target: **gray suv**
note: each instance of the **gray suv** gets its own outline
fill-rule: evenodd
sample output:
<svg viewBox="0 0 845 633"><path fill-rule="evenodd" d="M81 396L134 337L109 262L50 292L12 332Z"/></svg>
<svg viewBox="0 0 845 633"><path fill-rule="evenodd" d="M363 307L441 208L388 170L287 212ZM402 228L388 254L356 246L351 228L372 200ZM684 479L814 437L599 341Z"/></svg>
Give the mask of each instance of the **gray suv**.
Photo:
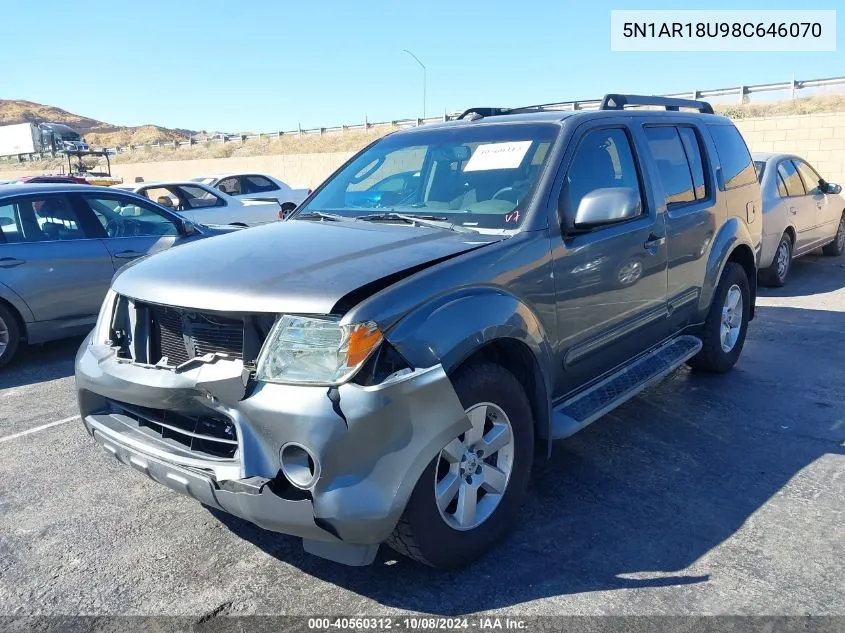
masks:
<svg viewBox="0 0 845 633"><path fill-rule="evenodd" d="M726 372L738 361L756 301L756 267L761 241L761 196L752 160L739 131L705 102L609 94L598 111L550 111L544 107L472 109L455 121L396 132L361 150L306 199L290 220L173 249L122 269L102 307L97 325L77 354L76 373L81 418L92 437L117 459L178 492L271 530L302 537L307 552L348 564L368 564L382 542L419 561L442 569L468 564L492 547L519 516L537 445L550 453L553 440L568 437L685 363L701 371ZM664 109L625 109L629 105L659 106Z"/></svg>

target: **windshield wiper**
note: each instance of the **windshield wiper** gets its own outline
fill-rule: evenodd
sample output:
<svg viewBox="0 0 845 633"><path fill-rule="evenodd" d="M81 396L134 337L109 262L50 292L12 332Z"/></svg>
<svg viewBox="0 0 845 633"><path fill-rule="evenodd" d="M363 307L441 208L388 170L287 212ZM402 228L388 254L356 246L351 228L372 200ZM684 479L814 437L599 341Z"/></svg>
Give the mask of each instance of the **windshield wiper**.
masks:
<svg viewBox="0 0 845 633"><path fill-rule="evenodd" d="M383 213L366 215L356 217L357 220L368 221L394 221L398 220L427 227L444 229L459 232L474 232L472 230L450 223L446 217L441 217L430 215L409 215L392 212L387 212Z"/></svg>
<svg viewBox="0 0 845 633"><path fill-rule="evenodd" d="M347 219L351 219L338 214L327 213L320 211L307 211L292 217L291 219L317 219L333 221L338 221Z"/></svg>

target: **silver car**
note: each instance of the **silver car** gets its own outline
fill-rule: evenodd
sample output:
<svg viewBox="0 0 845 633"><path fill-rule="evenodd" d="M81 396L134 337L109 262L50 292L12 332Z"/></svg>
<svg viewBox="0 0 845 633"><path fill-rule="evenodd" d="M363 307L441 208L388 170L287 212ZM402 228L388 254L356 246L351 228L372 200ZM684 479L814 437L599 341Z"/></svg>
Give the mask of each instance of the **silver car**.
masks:
<svg viewBox="0 0 845 633"><path fill-rule="evenodd" d="M827 181L802 158L789 154L754 153L753 157L760 182L763 201L763 241L759 269L759 280L763 285L781 287L786 282L791 260L821 247L826 255L837 256L845 252L845 200L841 195L841 186Z"/></svg>
<svg viewBox="0 0 845 633"><path fill-rule="evenodd" d="M17 184L0 186L0 368L11 360L23 341L34 343L84 334L92 327L115 272L129 261L186 242L236 229L197 225L134 194L113 189L74 184Z"/></svg>

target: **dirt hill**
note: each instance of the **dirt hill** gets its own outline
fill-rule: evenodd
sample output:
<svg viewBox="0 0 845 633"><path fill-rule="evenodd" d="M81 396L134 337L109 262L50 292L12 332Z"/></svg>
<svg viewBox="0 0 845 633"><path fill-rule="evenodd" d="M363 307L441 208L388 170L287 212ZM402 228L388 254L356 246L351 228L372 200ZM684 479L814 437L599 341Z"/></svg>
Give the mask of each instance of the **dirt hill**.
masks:
<svg viewBox="0 0 845 633"><path fill-rule="evenodd" d="M45 122L64 123L78 131L91 145L110 147L179 140L184 139L191 131L170 129L154 125L130 126L119 126L71 113L59 108L23 100L8 100L0 99L0 125L28 122L38 123Z"/></svg>

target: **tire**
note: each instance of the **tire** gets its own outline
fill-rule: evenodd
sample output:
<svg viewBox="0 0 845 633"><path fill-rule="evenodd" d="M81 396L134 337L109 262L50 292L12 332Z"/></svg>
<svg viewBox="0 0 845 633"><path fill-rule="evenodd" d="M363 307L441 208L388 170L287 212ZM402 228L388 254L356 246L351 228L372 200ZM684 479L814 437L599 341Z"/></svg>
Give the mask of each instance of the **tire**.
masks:
<svg viewBox="0 0 845 633"><path fill-rule="evenodd" d="M746 336L750 311L750 285L744 269L739 263L728 262L725 267L715 293L706 319L702 329L703 348L687 364L695 370L717 373L723 373L729 371L737 361L741 353ZM723 313L729 293L733 296L736 289L741 293L737 305L742 305L742 311L738 318L734 310L731 324L739 329L729 328L732 335L735 331L735 338L731 336L732 345L727 350L722 344Z"/></svg>
<svg viewBox="0 0 845 633"><path fill-rule="evenodd" d="M759 271L758 278L761 284L770 287L782 287L785 283L791 264L793 249L792 239L788 233L784 233L781 238L771 265L767 268Z"/></svg>
<svg viewBox="0 0 845 633"><path fill-rule="evenodd" d="M840 219L836 235L833 242L824 246L822 250L825 255L832 256L841 256L845 250L845 212L844 212Z"/></svg>
<svg viewBox="0 0 845 633"><path fill-rule="evenodd" d="M455 390L470 419L484 419L485 431L483 438L489 440L497 427L490 426L492 421L507 422L511 432L509 444L481 458L476 469L467 475L472 482L466 489L457 490L467 479L455 474L472 468L475 459L450 461L444 455L448 453L459 454L464 448L463 441L471 437L472 430L454 440L426 468L415 487L403 515L387 543L396 551L417 561L439 569L452 569L466 566L489 551L514 523L525 496L534 454L534 426L530 406L523 388L511 372L497 364L485 362L470 364L458 370L452 379ZM458 502L465 493L470 494L474 485L479 505L475 519L487 515L478 522L467 521L461 528ZM487 493L489 484L482 473L491 473L492 461L502 469L493 468L499 474L507 469L508 453L510 457L510 476L504 481L503 494ZM445 482L457 480L454 497L442 513L438 507L435 486L437 481ZM475 442L470 448L479 448Z"/></svg>
<svg viewBox="0 0 845 633"><path fill-rule="evenodd" d="M0 368L6 366L14 357L18 350L21 340L21 331L15 314L8 308L0 303Z"/></svg>

